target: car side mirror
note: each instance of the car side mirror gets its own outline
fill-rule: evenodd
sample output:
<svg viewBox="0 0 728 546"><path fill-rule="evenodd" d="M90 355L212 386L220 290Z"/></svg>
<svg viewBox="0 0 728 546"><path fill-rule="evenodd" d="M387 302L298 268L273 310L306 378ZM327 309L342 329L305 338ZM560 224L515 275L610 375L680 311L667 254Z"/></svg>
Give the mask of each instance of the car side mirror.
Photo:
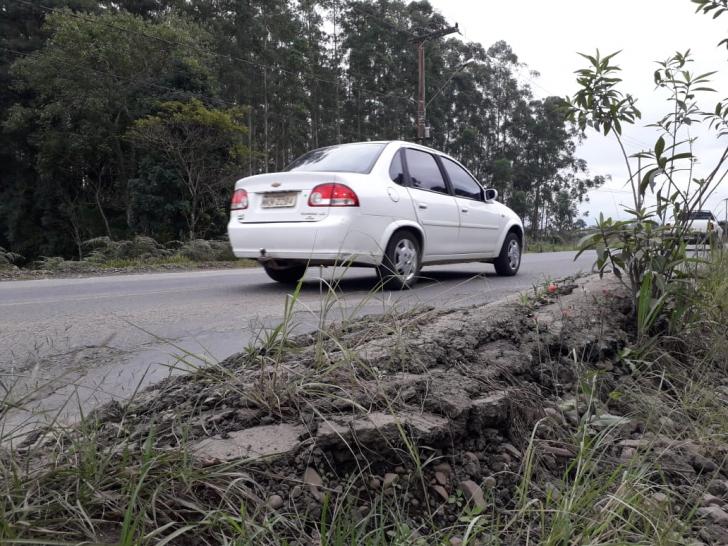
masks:
<svg viewBox="0 0 728 546"><path fill-rule="evenodd" d="M484 201L487 202L493 201L497 199L498 195L498 194L497 190L493 189L486 189L484 192Z"/></svg>

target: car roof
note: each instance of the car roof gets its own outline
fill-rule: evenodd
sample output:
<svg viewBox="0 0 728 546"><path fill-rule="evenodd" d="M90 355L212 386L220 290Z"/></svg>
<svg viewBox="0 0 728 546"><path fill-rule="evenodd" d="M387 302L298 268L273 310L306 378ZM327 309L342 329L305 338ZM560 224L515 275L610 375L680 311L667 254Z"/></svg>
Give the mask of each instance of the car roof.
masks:
<svg viewBox="0 0 728 546"><path fill-rule="evenodd" d="M350 142L338 144L334 144L320 148L318 149L326 148L344 146L362 144L383 144L387 145L392 144L397 144L402 147L407 146L444 155L450 157L446 153L439 150L410 141L396 140L375 140L371 141L362 141Z"/></svg>

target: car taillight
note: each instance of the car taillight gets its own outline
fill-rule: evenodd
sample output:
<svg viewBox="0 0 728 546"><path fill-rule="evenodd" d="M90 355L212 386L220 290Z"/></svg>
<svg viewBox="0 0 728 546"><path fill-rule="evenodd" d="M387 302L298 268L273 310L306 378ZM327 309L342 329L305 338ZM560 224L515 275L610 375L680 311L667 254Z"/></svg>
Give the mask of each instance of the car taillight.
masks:
<svg viewBox="0 0 728 546"><path fill-rule="evenodd" d="M354 191L342 184L329 183L320 185L314 188L309 199L308 205L312 207L328 206L333 207L358 207L359 203L358 198Z"/></svg>
<svg viewBox="0 0 728 546"><path fill-rule="evenodd" d="M248 208L248 196L246 191L242 189L239 189L234 192L232 198L230 210L240 210Z"/></svg>
<svg viewBox="0 0 728 546"><path fill-rule="evenodd" d="M708 229L709 231L713 231L714 230L714 226L712 222L708 222Z"/></svg>

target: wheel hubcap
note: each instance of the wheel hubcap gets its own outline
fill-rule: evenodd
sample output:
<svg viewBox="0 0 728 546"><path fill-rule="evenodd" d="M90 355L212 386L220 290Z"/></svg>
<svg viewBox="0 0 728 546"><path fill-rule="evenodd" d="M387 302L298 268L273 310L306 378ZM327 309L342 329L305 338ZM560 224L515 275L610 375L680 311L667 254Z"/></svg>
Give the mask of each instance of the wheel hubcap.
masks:
<svg viewBox="0 0 728 546"><path fill-rule="evenodd" d="M408 281L414 277L417 270L417 251L412 241L403 238L396 246L394 254L394 263L397 275L399 275L404 281Z"/></svg>
<svg viewBox="0 0 728 546"><path fill-rule="evenodd" d="M519 243L515 240L511 240L508 247L508 259L510 268L515 270L518 267L520 260Z"/></svg>

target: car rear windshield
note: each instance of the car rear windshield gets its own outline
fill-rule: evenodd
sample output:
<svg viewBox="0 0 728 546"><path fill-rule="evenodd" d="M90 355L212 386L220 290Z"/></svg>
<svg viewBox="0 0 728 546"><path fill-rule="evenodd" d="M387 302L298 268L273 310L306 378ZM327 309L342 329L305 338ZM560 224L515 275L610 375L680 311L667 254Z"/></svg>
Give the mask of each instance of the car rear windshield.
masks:
<svg viewBox="0 0 728 546"><path fill-rule="evenodd" d="M709 211L695 211L688 214L688 219L693 220L712 220L712 213ZM680 215L681 220L686 217L684 215Z"/></svg>
<svg viewBox="0 0 728 546"><path fill-rule="evenodd" d="M386 144L380 143L362 143L360 144L350 144L323 148L311 151L298 158L283 170L287 171L337 172L345 172L365 174L370 172Z"/></svg>

